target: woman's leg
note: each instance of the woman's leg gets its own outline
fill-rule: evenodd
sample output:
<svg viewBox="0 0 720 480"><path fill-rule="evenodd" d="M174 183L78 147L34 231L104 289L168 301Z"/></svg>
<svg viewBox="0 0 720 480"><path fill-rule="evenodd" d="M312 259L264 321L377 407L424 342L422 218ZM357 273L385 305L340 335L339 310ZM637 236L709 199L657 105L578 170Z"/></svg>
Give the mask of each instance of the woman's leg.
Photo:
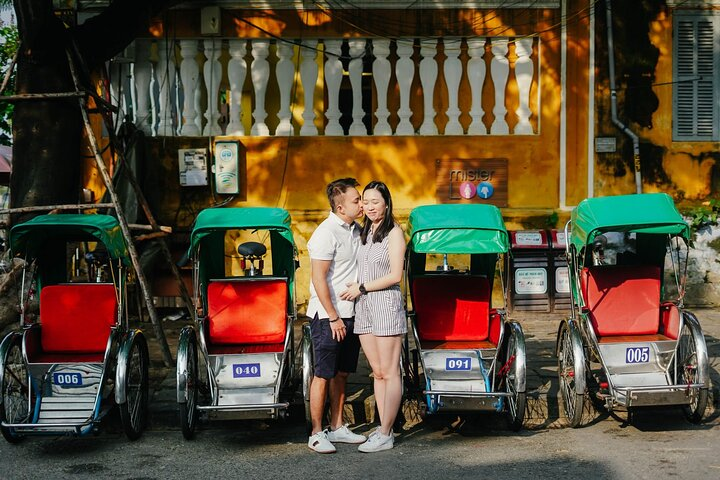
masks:
<svg viewBox="0 0 720 480"><path fill-rule="evenodd" d="M377 337L371 334L364 334L359 336L362 349L369 363L372 370L374 379L373 383L374 395L379 415L378 424L382 421L385 399L385 387L380 366L380 358L378 350Z"/></svg>
<svg viewBox="0 0 720 480"><path fill-rule="evenodd" d="M402 399L402 381L400 373L400 358L403 335L395 335L397 336L375 337L375 342L379 363L380 377L382 378L383 390L382 407L378 404L381 420L381 433L387 435L391 433ZM376 401L380 401L376 395Z"/></svg>

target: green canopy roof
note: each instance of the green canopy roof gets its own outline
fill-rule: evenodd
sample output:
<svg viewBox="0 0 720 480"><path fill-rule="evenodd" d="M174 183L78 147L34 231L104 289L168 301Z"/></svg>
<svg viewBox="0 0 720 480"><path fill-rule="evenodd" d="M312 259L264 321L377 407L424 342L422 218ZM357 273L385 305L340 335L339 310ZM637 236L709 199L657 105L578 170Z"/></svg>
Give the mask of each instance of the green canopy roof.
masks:
<svg viewBox="0 0 720 480"><path fill-rule="evenodd" d="M409 248L416 253L442 253L455 254L504 253L508 251L509 245L508 235L499 209L493 205L481 204L442 204L417 207L411 211L408 223L408 232L410 236Z"/></svg>
<svg viewBox="0 0 720 480"><path fill-rule="evenodd" d="M125 241L117 219L111 216L98 214L53 214L51 215L41 215L21 224L15 225L10 231L10 247L13 254L21 254L36 257L44 247L46 242L58 239L84 241L98 241L104 244L111 258L122 259L126 264L130 264Z"/></svg>
<svg viewBox="0 0 720 480"><path fill-rule="evenodd" d="M690 235L689 227L677 210L671 197L663 193L652 193L590 198L583 200L571 213L572 228L570 234L572 243L579 249L588 244L592 243L595 237L601 233L611 231L679 235L688 240Z"/></svg>

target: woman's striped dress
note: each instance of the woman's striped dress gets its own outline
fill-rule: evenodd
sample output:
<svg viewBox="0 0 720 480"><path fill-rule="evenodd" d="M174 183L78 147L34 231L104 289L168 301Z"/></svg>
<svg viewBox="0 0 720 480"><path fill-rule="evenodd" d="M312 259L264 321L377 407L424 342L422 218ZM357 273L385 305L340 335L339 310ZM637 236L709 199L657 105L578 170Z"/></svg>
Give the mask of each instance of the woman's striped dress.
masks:
<svg viewBox="0 0 720 480"><path fill-rule="evenodd" d="M371 333L377 336L389 336L407 333L407 321L400 287L396 284L383 290L371 291L357 298L355 309L355 321L354 332L359 335ZM380 243L373 243L372 235L368 235L366 244L361 244L358 251L358 270L359 282L366 284L390 273L390 264L388 243L389 239L388 234Z"/></svg>

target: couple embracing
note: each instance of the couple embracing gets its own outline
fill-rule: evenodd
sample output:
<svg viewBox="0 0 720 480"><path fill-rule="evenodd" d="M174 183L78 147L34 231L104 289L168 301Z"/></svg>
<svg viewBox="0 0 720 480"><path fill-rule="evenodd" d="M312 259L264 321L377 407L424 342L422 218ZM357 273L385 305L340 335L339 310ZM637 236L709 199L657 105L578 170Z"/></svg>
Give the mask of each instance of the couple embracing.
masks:
<svg viewBox="0 0 720 480"><path fill-rule="evenodd" d="M407 330L406 317L399 285L402 277L405 248L404 233L393 217L391 193L383 182L373 181L364 188L362 198L357 188L359 184L353 177L332 181L326 188L331 210L329 217L318 226L308 243L311 266L310 298L307 313L311 320L311 330L314 353L314 376L310 390L312 430L307 446L318 453L335 453L334 443L360 444L358 450L366 454L394 448L394 437L392 427L401 403L402 381L399 367L402 339ZM353 432L342 422L347 376L356 371L361 344L373 373L375 399L380 418L380 426L367 437ZM330 426L324 430L322 423L325 401L329 394L331 411ZM355 221L365 214L362 227Z"/></svg>

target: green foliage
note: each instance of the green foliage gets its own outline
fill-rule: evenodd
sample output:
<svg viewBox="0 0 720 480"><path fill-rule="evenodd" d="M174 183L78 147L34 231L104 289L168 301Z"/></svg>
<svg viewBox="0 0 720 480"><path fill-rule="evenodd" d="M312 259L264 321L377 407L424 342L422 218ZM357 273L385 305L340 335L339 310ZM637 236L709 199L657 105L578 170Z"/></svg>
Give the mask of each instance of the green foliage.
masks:
<svg viewBox="0 0 720 480"><path fill-rule="evenodd" d="M554 211L546 218L545 223L545 227L553 229L557 227L557 224L559 220L559 216L557 212L555 211Z"/></svg>
<svg viewBox="0 0 720 480"><path fill-rule="evenodd" d="M690 208L682 212L683 215L690 218L691 238L694 238L697 231L705 227L718 225L718 219L720 215L720 199L711 199L708 203L708 205Z"/></svg>
<svg viewBox="0 0 720 480"><path fill-rule="evenodd" d="M19 38L17 26L9 24L0 24L0 86L5 77L6 73L19 46ZM13 105L6 102L0 102L0 144L5 145L11 145L12 137L11 139ZM15 92L15 71L13 71L2 95L13 95Z"/></svg>

